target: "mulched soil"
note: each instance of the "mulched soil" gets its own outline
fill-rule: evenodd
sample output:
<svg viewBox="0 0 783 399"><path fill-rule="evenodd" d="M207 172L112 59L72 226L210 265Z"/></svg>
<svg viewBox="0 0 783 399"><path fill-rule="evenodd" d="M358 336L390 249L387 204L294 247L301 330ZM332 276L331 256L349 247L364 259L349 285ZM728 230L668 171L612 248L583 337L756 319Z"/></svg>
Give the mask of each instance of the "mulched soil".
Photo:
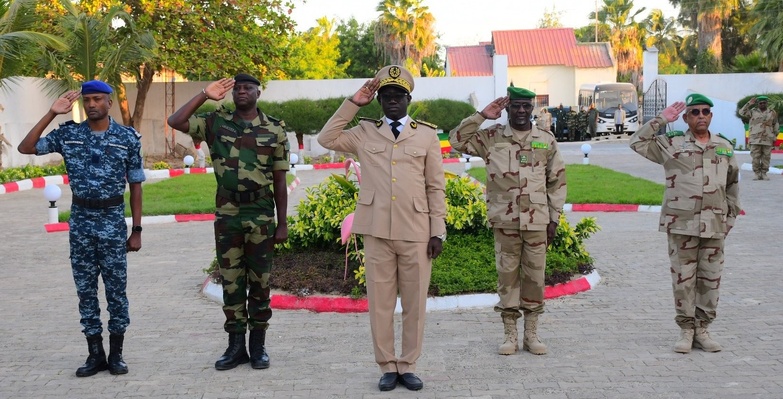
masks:
<svg viewBox="0 0 783 399"><path fill-rule="evenodd" d="M359 266L354 262L349 262L349 267L347 279L343 280L345 268L344 253L329 251L304 252L276 254L270 284L272 288L285 291L301 296L320 294L337 295L350 295L353 288L359 285L352 272ZM553 285L567 282L576 277L590 273L594 268L590 265L580 266L580 275L575 276L569 273L554 273L545 280L546 285ZM366 289L361 287L363 293L366 293Z"/></svg>

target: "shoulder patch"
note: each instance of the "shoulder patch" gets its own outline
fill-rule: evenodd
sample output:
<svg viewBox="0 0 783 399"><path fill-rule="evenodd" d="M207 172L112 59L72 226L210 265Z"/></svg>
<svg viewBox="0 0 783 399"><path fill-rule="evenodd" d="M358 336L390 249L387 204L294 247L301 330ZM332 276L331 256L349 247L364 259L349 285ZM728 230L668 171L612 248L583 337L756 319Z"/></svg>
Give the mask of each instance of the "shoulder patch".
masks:
<svg viewBox="0 0 783 399"><path fill-rule="evenodd" d="M433 129L437 129L437 125L428 122L416 120L415 122L416 122L422 125L427 126Z"/></svg>
<svg viewBox="0 0 783 399"><path fill-rule="evenodd" d="M359 117L359 121L367 121L372 123L375 124L376 127L381 127L383 123L383 121L379 119L375 119L366 117Z"/></svg>
<svg viewBox="0 0 783 399"><path fill-rule="evenodd" d="M666 133L666 136L670 138L680 136L684 136L684 132L682 131L670 131Z"/></svg>

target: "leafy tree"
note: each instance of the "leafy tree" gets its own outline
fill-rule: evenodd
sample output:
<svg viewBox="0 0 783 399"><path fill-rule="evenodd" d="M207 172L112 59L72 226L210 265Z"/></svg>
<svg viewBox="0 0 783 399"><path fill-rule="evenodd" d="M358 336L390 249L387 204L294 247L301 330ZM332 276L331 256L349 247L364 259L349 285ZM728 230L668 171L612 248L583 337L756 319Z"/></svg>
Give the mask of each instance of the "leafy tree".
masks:
<svg viewBox="0 0 783 399"><path fill-rule="evenodd" d="M667 74L680 73L686 73L687 67L680 59L678 52L679 45L682 40L677 31L677 24L676 19L672 17L666 18L660 9L654 9L645 20L643 24L646 30L646 35L645 42L646 48L655 47L659 50L659 71Z"/></svg>
<svg viewBox="0 0 783 399"><path fill-rule="evenodd" d="M551 12L547 6L542 17L538 22L537 28L560 28L563 26L560 20L562 15L565 11L557 11L555 6L553 5Z"/></svg>
<svg viewBox="0 0 783 399"><path fill-rule="evenodd" d="M778 72L783 72L783 27L780 22L783 21L783 7L779 0L757 0L752 10L752 19L756 21L751 30L753 34L758 36L758 49L768 61L777 66Z"/></svg>
<svg viewBox="0 0 783 399"><path fill-rule="evenodd" d="M346 21L342 20L336 29L339 40L338 48L340 55L337 62L341 64L349 63L345 71L349 78L366 78L374 76L377 71L387 64L385 57L382 55L375 42L375 33L377 22L373 21L368 24L359 24L357 20L353 17Z"/></svg>
<svg viewBox="0 0 783 399"><path fill-rule="evenodd" d="M735 57L739 55L749 55L758 47L756 35L751 33L751 29L756 23L751 16L751 8L747 3L749 2L744 0L739 2L739 6L733 9L723 23L721 28L722 54L722 64L728 69L732 69Z"/></svg>
<svg viewBox="0 0 783 399"><path fill-rule="evenodd" d="M34 10L36 0L0 0L0 86L6 79L16 76L24 75L35 58L46 48L63 50L67 47L60 37L34 30L38 22Z"/></svg>
<svg viewBox="0 0 783 399"><path fill-rule="evenodd" d="M104 10L96 10L95 14L87 11L88 5L81 3L77 6L69 0L61 0L59 6L66 12L55 20L53 27L65 41L67 48L59 51L54 50L45 52L39 63L41 69L54 79L48 81L47 88L54 93L59 93L67 89L76 87L82 82L94 79L106 81L116 89L116 93L123 115L123 122L127 124L131 116L127 111L127 98L122 75L131 71L134 66L154 56L155 42L151 34L137 29L131 16L117 5Z"/></svg>
<svg viewBox="0 0 783 399"><path fill-rule="evenodd" d="M423 6L421 0L382 0L375 9L381 13L376 27L375 38L376 43L393 64L405 65L415 76L419 75L421 62L424 58L435 53L437 49L435 44L436 36L433 31L435 19L427 6Z"/></svg>
<svg viewBox="0 0 783 399"><path fill-rule="evenodd" d="M339 63L339 39L334 30L334 22L324 17L317 19L317 26L300 35L295 35L291 38L290 47L291 55L284 60L283 68L286 78L293 79L330 79L347 77L346 69L350 62Z"/></svg>
<svg viewBox="0 0 783 399"><path fill-rule="evenodd" d="M733 72L747 73L764 72L774 72L774 68L770 68L769 62L763 57L759 51L755 51L747 55L738 54L733 60L731 70Z"/></svg>
<svg viewBox="0 0 783 399"><path fill-rule="evenodd" d="M633 12L634 6L633 0L603 0L603 5L598 12L598 21L609 26L611 31L610 42L618 63L618 81L630 81L637 85L639 84L642 59L642 44L645 32L643 23L637 23L634 19L646 9L643 7ZM590 12L589 19L595 19L595 12Z"/></svg>
<svg viewBox="0 0 783 399"><path fill-rule="evenodd" d="M599 23L597 27L598 27L598 31L597 40L596 39L596 25L594 24L585 26L575 29L575 36L577 41L581 43L598 42L609 42L610 40L611 31L608 25L606 24ZM594 13L590 14L594 16Z"/></svg>
<svg viewBox="0 0 783 399"><path fill-rule="evenodd" d="M722 56L723 52L722 39L722 29L723 21L731 14L732 10L738 7L743 0L701 0L697 1L687 0L669 0L672 5L680 7L680 19L682 24L696 30L698 45L697 69L699 73L705 73L708 69L719 73L722 69Z"/></svg>

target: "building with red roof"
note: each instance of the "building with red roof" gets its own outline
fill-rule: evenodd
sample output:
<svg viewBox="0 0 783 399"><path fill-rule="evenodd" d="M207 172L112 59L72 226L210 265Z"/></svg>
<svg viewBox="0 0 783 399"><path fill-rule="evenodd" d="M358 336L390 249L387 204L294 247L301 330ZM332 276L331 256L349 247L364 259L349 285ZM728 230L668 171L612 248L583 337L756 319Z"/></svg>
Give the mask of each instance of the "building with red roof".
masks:
<svg viewBox="0 0 783 399"><path fill-rule="evenodd" d="M578 88L585 83L612 82L616 81L617 67L609 43L577 43L573 28L546 28L536 29L492 31L492 41L472 46L446 47L446 76L492 76L493 66L493 56L506 54L508 62L508 84L530 89L538 94L537 105L555 106L559 104L568 105L576 105Z"/></svg>

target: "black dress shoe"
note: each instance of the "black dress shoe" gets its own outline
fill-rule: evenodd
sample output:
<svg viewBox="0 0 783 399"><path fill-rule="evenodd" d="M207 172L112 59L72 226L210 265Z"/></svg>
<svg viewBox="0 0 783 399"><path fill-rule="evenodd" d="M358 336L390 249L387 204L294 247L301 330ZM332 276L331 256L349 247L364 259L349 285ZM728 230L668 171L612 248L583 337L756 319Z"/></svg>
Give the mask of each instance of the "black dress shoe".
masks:
<svg viewBox="0 0 783 399"><path fill-rule="evenodd" d="M379 386L380 391L389 391L395 389L397 385L398 375L396 372L387 372L389 373L384 373L380 379L378 386Z"/></svg>
<svg viewBox="0 0 783 399"><path fill-rule="evenodd" d="M422 380L413 373L405 373L399 375L398 379L400 383L408 389L415 391L423 389L423 384Z"/></svg>

